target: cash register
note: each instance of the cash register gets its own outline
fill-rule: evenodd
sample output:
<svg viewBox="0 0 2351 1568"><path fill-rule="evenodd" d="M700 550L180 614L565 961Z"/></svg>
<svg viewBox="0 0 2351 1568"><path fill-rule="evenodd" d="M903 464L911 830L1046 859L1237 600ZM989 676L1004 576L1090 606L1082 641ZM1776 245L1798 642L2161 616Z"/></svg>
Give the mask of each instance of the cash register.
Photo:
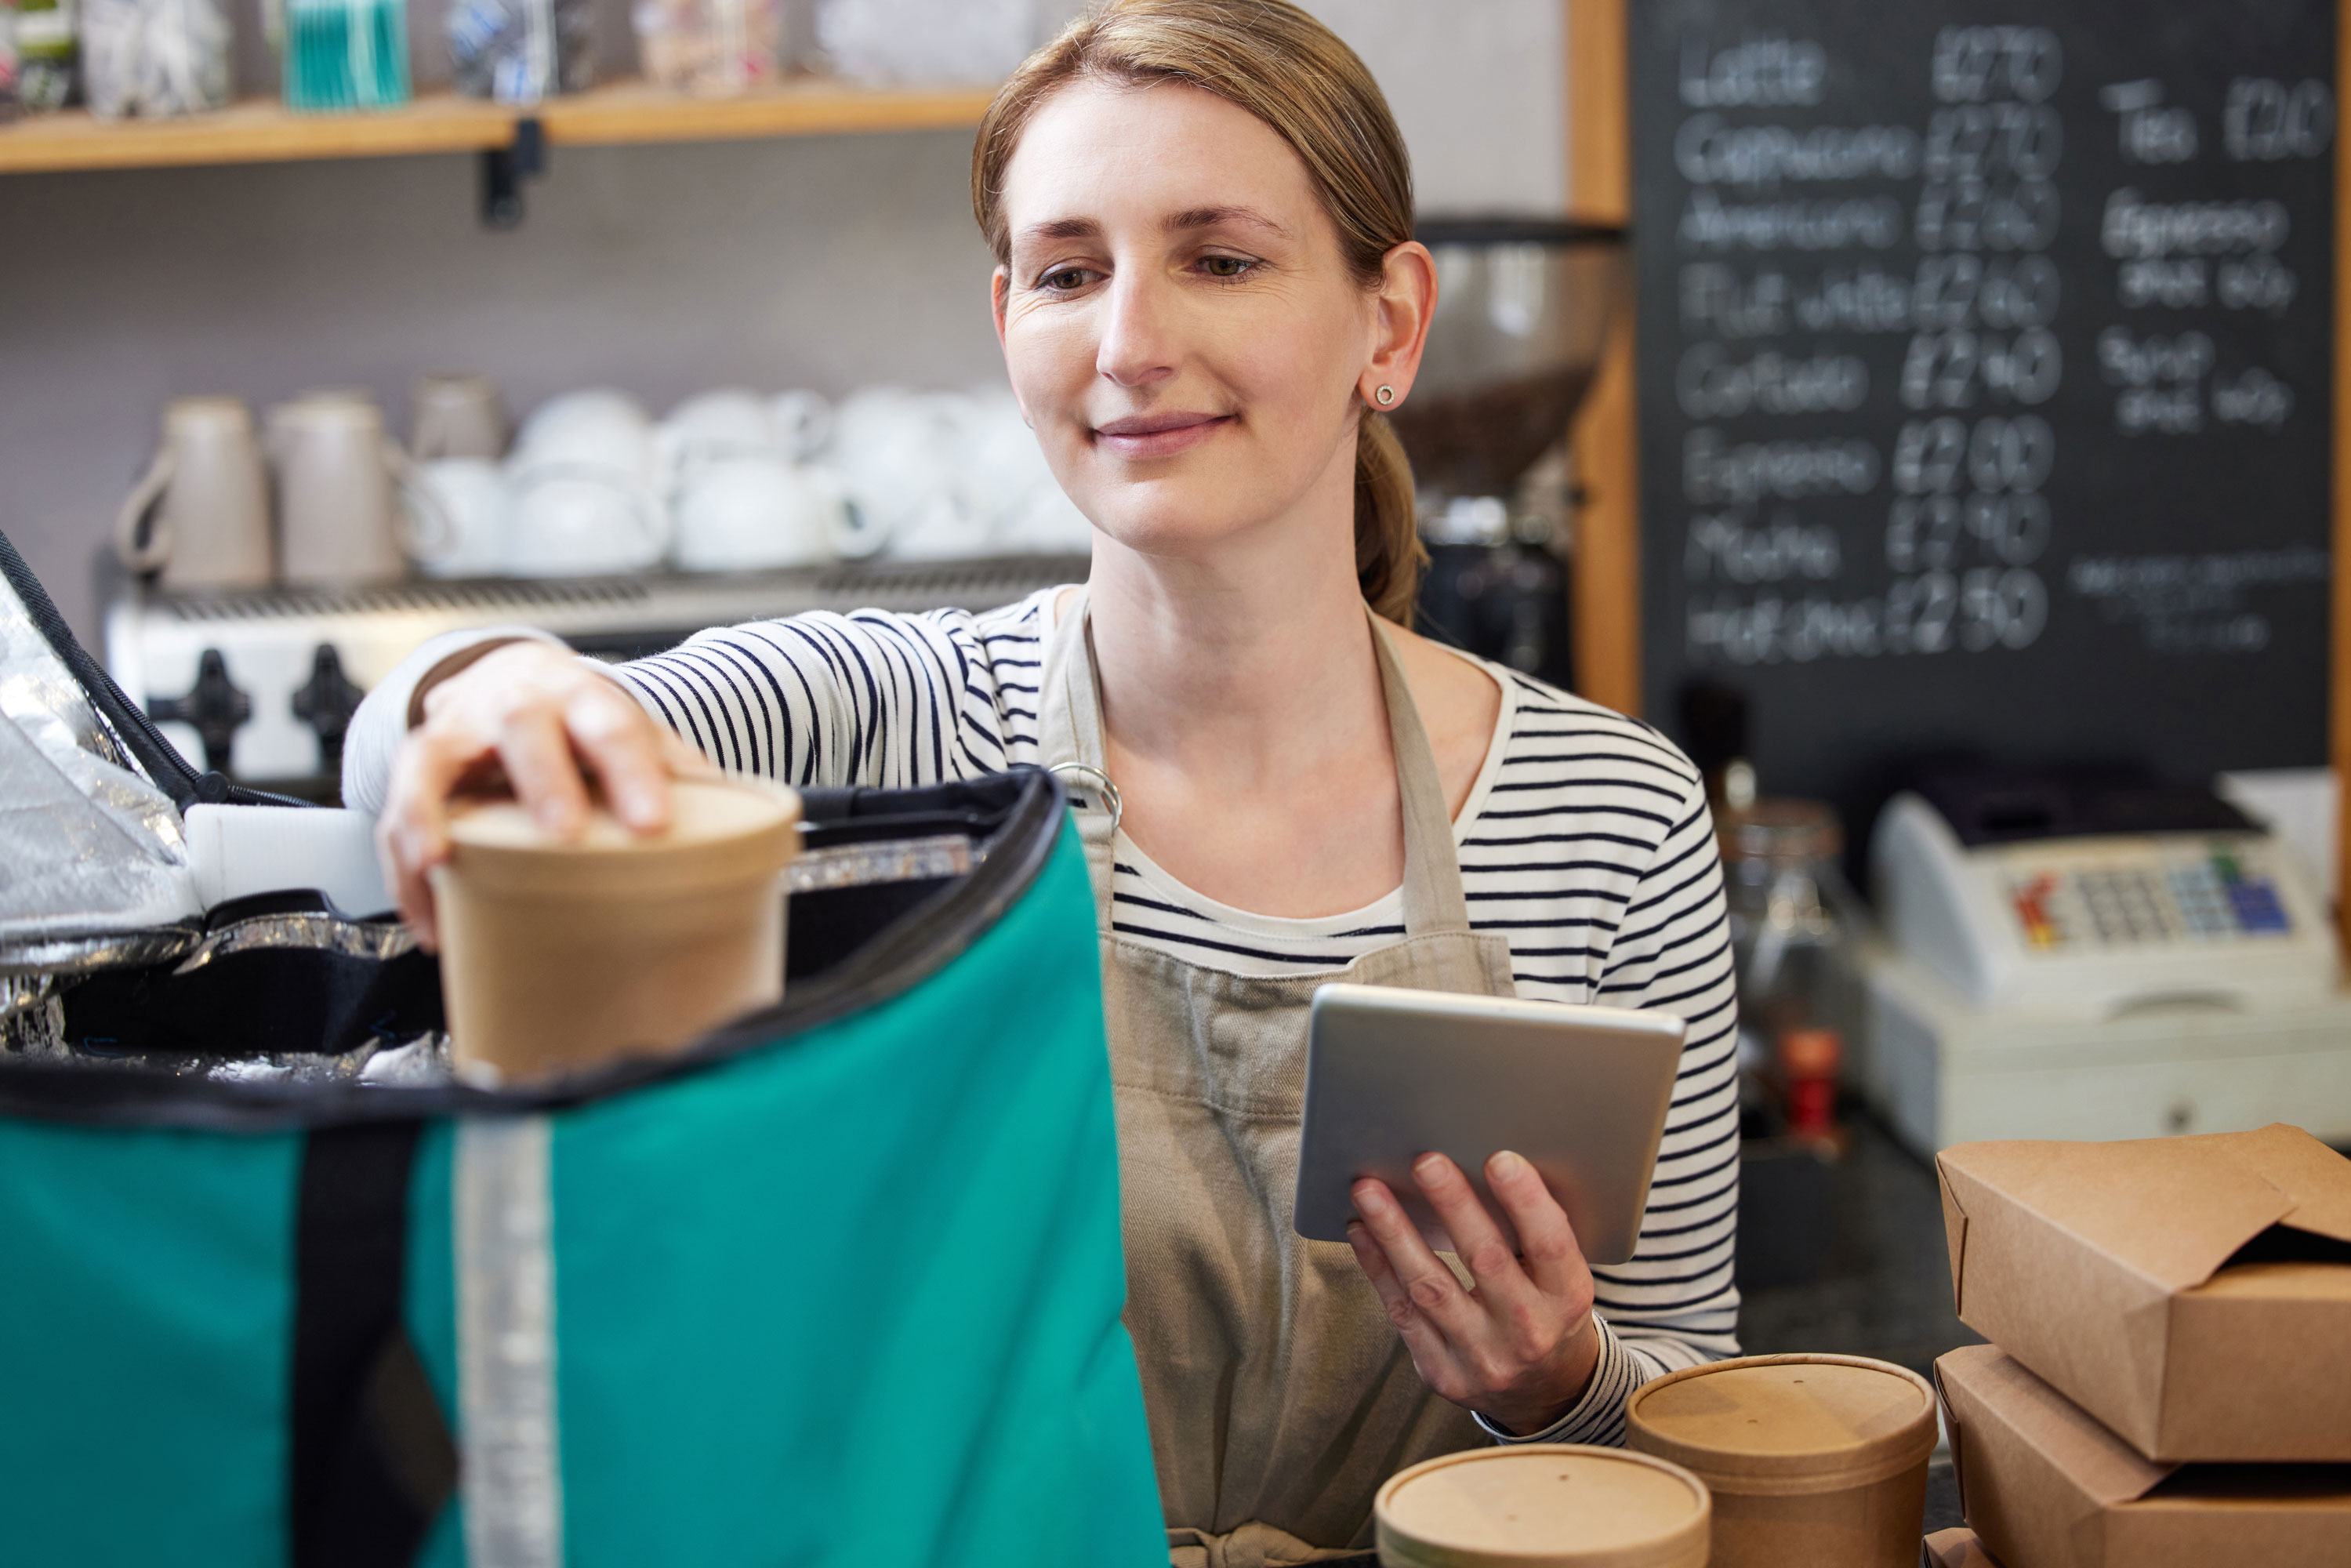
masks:
<svg viewBox="0 0 2351 1568"><path fill-rule="evenodd" d="M1924 1152L1981 1138L2111 1139L2238 1130L2284 1120L2336 1142L2351 1139L2351 1005L2340 989L2338 943L2323 901L2292 851L2236 808L2211 794L2095 779L1957 775L1928 780L1888 803L1871 838L1871 878L1885 932L1862 958L1864 1086L1907 1141Z"/></svg>

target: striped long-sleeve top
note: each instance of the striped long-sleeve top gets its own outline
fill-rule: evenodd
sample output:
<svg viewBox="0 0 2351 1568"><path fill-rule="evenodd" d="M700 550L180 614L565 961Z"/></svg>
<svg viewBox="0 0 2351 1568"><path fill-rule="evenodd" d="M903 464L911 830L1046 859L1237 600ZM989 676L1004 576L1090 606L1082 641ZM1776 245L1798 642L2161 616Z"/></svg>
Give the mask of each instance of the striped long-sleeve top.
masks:
<svg viewBox="0 0 2351 1568"><path fill-rule="evenodd" d="M1655 729L1482 660L1503 694L1495 736L1455 830L1472 926L1507 937L1519 996L1666 1011L1687 1020L1687 1042L1635 1258L1594 1271L1603 1355L1586 1395L1552 1427L1517 1440L1621 1442L1625 1399L1644 1380L1736 1352L1737 1292L1733 1281L1739 1161L1733 970L1718 854L1699 775ZM908 787L971 777L1039 760L1040 674L1054 600L1050 591L992 612L815 613L699 633L672 651L613 669L650 711L721 765L800 785ZM1113 925L1122 935L1218 968L1272 975L1332 968L1403 936L1400 890L1361 910L1312 920L1266 917L1219 904L1183 886L1122 834L1114 851ZM378 804L414 675L380 686L353 723L345 797L366 809ZM446 644L420 653L413 667L446 656Z"/></svg>

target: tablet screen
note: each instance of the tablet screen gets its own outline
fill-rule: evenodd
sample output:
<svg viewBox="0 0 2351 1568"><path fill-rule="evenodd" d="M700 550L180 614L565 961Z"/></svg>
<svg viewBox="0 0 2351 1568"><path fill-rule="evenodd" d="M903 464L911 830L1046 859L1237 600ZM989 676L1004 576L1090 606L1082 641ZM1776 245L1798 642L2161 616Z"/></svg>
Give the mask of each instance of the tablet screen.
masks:
<svg viewBox="0 0 2351 1568"><path fill-rule="evenodd" d="M1685 1020L1663 1013L1336 983L1318 989L1312 1004L1294 1225L1309 1239L1345 1242L1353 1182L1366 1175L1385 1181L1437 1249L1451 1251L1453 1244L1410 1176L1412 1162L1425 1152L1442 1152L1460 1166L1514 1248L1516 1234L1483 1181L1485 1160L1503 1148L1515 1151L1535 1166L1566 1212L1588 1261L1601 1266L1625 1261L1635 1249L1686 1033Z"/></svg>

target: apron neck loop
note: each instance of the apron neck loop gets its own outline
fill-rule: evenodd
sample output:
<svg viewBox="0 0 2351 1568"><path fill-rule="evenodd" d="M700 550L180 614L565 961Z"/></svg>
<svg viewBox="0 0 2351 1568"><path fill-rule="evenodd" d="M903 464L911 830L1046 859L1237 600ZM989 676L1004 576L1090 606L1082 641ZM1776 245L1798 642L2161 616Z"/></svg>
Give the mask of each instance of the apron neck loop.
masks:
<svg viewBox="0 0 2351 1568"><path fill-rule="evenodd" d="M1436 758L1386 626L1367 603L1364 610L1370 622L1386 708L1403 815L1405 860L1401 910L1407 936L1470 929L1448 802Z"/></svg>
<svg viewBox="0 0 2351 1568"><path fill-rule="evenodd" d="M1112 853L1121 808L1115 786L1107 775L1103 721L1087 591L1081 586L1051 629L1040 671L1040 761L1080 799L1079 831L1094 880L1099 929L1111 931ZM1366 604L1397 777L1403 818L1405 862L1401 908L1407 936L1469 930L1450 814L1437 761L1386 628Z"/></svg>
<svg viewBox="0 0 2351 1568"><path fill-rule="evenodd" d="M1093 885L1099 932L1107 936L1112 929L1113 848L1123 807L1106 770L1106 747L1098 681L1094 672L1088 590L1081 585L1047 635L1040 681L1040 763L1062 781L1081 808L1075 821Z"/></svg>

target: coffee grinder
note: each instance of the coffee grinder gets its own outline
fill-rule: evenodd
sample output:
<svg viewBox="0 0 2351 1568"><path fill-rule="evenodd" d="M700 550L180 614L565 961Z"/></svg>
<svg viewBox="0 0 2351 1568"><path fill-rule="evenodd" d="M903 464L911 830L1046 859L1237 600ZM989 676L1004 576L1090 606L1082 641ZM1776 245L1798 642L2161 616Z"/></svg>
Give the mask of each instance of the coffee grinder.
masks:
<svg viewBox="0 0 2351 1568"><path fill-rule="evenodd" d="M1422 631L1562 687L1571 685L1567 583L1573 548L1573 502L1563 446L1570 424L1592 382L1612 317L1628 282L1624 230L1545 218L1497 217L1423 220L1416 235L1435 256L1439 293L1419 374L1409 398L1390 417L1414 468L1422 538L1432 557L1417 603Z"/></svg>

